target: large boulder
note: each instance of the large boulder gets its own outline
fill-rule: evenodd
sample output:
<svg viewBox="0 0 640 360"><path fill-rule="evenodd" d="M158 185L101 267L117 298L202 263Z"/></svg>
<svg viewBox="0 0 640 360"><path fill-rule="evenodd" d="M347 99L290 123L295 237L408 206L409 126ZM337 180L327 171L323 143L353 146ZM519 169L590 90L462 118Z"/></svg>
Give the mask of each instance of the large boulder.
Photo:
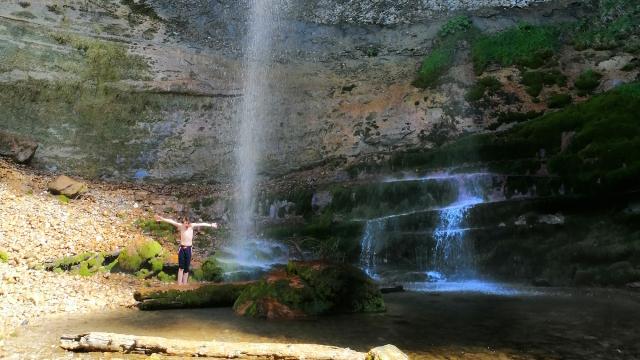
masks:
<svg viewBox="0 0 640 360"><path fill-rule="evenodd" d="M287 266L276 269L264 278L244 289L234 304L234 310L240 315L273 319L290 319L336 313L372 312L380 312L385 310L385 305L377 285L362 271L349 265L340 265L317 262L290 262Z"/></svg>
<svg viewBox="0 0 640 360"><path fill-rule="evenodd" d="M27 163L32 159L38 147L38 143L34 140L28 137L5 131L0 130L0 156L6 156L11 158L18 163Z"/></svg>
<svg viewBox="0 0 640 360"><path fill-rule="evenodd" d="M84 193L88 190L87 185L82 182L73 179L65 175L61 175L49 184L48 188L50 192L56 195L64 195L70 198L74 198Z"/></svg>

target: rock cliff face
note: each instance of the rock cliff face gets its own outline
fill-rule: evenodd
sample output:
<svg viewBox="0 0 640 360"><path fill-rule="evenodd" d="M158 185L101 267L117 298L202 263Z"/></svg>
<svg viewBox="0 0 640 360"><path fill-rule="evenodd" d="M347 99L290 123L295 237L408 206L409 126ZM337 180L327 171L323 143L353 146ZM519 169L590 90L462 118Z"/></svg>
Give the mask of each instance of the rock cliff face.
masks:
<svg viewBox="0 0 640 360"><path fill-rule="evenodd" d="M10 4L0 9L0 79L3 129L33 136L41 145L33 163L38 167L115 180L142 178L165 181L228 182L236 133L234 113L242 93L240 84L242 51L247 7L246 2L216 1L180 2L163 0L60 4L47 0ZM473 10L471 20L484 30L495 31L523 21L553 23L576 18L583 7L566 2L542 3L497 0L480 2L449 1L353 2L331 1L288 1L279 3L279 35L273 51L273 103L265 133L266 145L261 170L264 175L276 175L334 160L344 163L408 148L429 148L456 134L481 130L485 120L464 99L465 90L475 77L467 58L459 56L449 71L450 82L429 91L411 86L421 60L432 48L445 12Z"/></svg>

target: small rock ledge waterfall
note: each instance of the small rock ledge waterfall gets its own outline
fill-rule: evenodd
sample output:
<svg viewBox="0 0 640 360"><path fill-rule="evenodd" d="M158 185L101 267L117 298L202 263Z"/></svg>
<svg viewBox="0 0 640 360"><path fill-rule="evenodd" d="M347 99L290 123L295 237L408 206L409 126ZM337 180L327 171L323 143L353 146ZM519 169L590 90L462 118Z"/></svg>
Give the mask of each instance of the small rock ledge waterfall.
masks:
<svg viewBox="0 0 640 360"><path fill-rule="evenodd" d="M482 276L475 270L473 245L467 238L467 232L477 230L468 224L468 213L477 205L489 202L505 200L500 194L496 193L494 188L500 177L487 173L469 173L467 174L437 174L423 177L385 180L386 183L414 181L419 182L433 182L450 189L455 194L453 200L422 209L370 219L366 221L361 242L360 266L367 274L384 283L403 283L407 289L430 291L463 290L484 291L494 292L501 290L494 285L479 280ZM394 262L392 252L397 251L395 244L408 241L415 243L415 262L413 266Z"/></svg>

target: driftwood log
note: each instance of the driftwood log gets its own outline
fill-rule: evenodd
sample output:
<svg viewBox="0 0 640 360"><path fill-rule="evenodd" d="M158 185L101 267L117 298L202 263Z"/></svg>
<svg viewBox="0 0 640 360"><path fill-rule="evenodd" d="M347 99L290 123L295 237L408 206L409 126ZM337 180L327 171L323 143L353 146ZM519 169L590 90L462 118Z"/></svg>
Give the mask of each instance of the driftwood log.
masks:
<svg viewBox="0 0 640 360"><path fill-rule="evenodd" d="M154 354L185 357L205 357L221 359L268 359L291 360L296 359L315 360L365 360L368 354L344 348L323 345L303 344L255 343L240 342L236 343L212 341L199 341L170 339L158 337L141 336L96 332L86 334L72 335L62 335L61 340L61 347L67 350L79 352L118 352L150 355ZM392 359L380 357L380 353L387 353L383 351L369 357L378 360ZM404 359L409 359L398 350L400 354L404 355Z"/></svg>
<svg viewBox="0 0 640 360"><path fill-rule="evenodd" d="M142 310L155 310L189 308L210 307L232 307L242 290L253 282L236 282L234 283L206 283L183 285L174 285L159 287L141 288L134 292L134 299L139 302L138 307Z"/></svg>

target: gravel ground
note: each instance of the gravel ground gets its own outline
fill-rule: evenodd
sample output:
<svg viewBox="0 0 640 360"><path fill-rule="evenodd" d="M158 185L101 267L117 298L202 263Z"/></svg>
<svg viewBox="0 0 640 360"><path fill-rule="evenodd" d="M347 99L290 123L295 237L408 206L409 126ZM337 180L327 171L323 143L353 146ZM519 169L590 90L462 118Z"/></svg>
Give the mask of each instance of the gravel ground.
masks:
<svg viewBox="0 0 640 360"><path fill-rule="evenodd" d="M7 263L0 263L0 358L3 340L19 327L49 317L83 313L134 305L132 293L140 283L135 277L121 274L99 274L92 277L83 277L42 271L45 262L67 255L77 254L86 251L115 251L145 237L132 223L144 214L143 207L134 201L134 191L128 190L109 189L97 184L89 184L90 192L81 199L63 203L46 191L46 185L52 178L42 175L36 175L0 160L0 249L8 253L9 259Z"/></svg>

